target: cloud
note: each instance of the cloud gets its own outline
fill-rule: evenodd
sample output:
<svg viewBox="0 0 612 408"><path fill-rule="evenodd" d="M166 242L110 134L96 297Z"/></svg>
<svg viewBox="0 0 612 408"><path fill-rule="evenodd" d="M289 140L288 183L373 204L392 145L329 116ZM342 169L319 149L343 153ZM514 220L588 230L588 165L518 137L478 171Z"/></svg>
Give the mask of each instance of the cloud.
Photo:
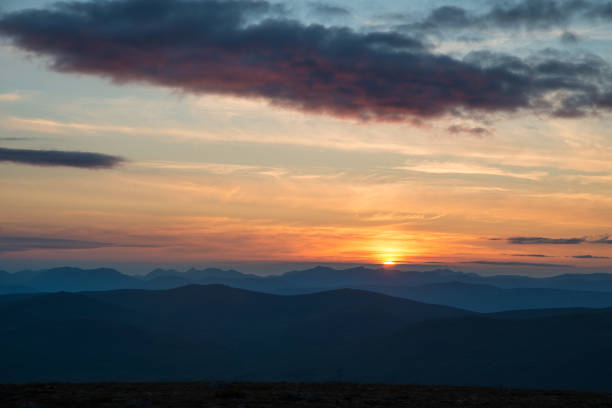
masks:
<svg viewBox="0 0 612 408"><path fill-rule="evenodd" d="M601 256L585 255L575 255L571 257L573 258L580 259L610 259L610 257Z"/></svg>
<svg viewBox="0 0 612 408"><path fill-rule="evenodd" d="M224 94L248 98L262 98L273 104L293 109L361 120L402 121L468 111L491 112L511 112L529 110L566 117L574 117L612 108L612 80L607 62L593 56L557 55L542 53L537 58L523 59L487 52L473 53L462 59L431 52L419 39L394 31L360 33L348 28L306 24L271 14L275 6L264 1L220 0L117 0L113 1L61 2L48 9L31 9L9 13L0 17L0 33L21 49L50 58L52 68L60 72L88 74L108 78L116 82L146 82L192 93Z"/></svg>
<svg viewBox="0 0 612 408"><path fill-rule="evenodd" d="M488 129L481 127L471 127L460 125L453 125L448 127L447 131L451 134L469 134L478 137L488 136L492 134Z"/></svg>
<svg viewBox="0 0 612 408"><path fill-rule="evenodd" d="M109 247L115 246L114 244L94 241L78 240L53 238L35 237L12 237L0 236L0 252L11 252L24 251L36 249L91 249Z"/></svg>
<svg viewBox="0 0 612 408"><path fill-rule="evenodd" d="M399 28L411 30L427 30L488 29L524 29L528 30L547 29L554 27L565 27L575 20L581 19L592 20L607 20L612 19L612 2L605 3L582 0L524 0L517 2L510 2L496 5L488 11L481 13L473 13L462 7L445 5L432 10L426 18L421 21L402 24Z"/></svg>
<svg viewBox="0 0 612 408"><path fill-rule="evenodd" d="M506 239L508 243L512 244L525 245L537 244L542 245L570 245L586 243L591 244L612 244L612 240L608 235L597 238L589 238L585 237L577 238L557 238L535 237L511 237ZM489 240L498 240L500 239L493 238Z"/></svg>
<svg viewBox="0 0 612 408"><path fill-rule="evenodd" d="M512 244L524 245L539 244L567 245L580 244L586 242L586 238L556 238L534 237L512 237L507 239L508 242Z"/></svg>
<svg viewBox="0 0 612 408"><path fill-rule="evenodd" d="M512 4L508 6L496 6L482 18L488 20L493 24L512 27L523 26L528 29L545 28L566 24L579 13L587 11L593 6L589 3L585 1L577 0L557 1L553 0L526 0L516 4Z"/></svg>
<svg viewBox="0 0 612 408"><path fill-rule="evenodd" d="M0 141L22 141L29 140L32 138L20 137L0 137Z"/></svg>
<svg viewBox="0 0 612 408"><path fill-rule="evenodd" d="M531 180L537 180L547 175L546 173L541 171L523 172L511 171L491 166L470 163L431 161L424 161L422 163L396 167L396 169L413 171L422 173L452 175L452 174L461 175L478 175L495 176L515 178Z"/></svg>
<svg viewBox="0 0 612 408"><path fill-rule="evenodd" d="M542 267L572 267L571 265L563 264L540 263L518 262L508 262L486 261L472 261L468 262L462 262L465 263L472 264L505 266L521 266Z"/></svg>
<svg viewBox="0 0 612 408"><path fill-rule="evenodd" d="M540 254L512 254L509 256L518 257L532 257L543 258L547 258L551 256Z"/></svg>
<svg viewBox="0 0 612 408"><path fill-rule="evenodd" d="M97 153L48 150L15 149L5 148L0 148L0 162L9 162L32 165L43 166L64 166L93 169L113 168L124 162L123 158L115 156Z"/></svg>
<svg viewBox="0 0 612 408"><path fill-rule="evenodd" d="M22 98L21 97L19 94L13 93L0 93L0 102L13 102L18 100Z"/></svg>
<svg viewBox="0 0 612 408"><path fill-rule="evenodd" d="M563 43L568 44L574 44L580 41L580 37L576 34L572 32L568 31L566 31L561 35L560 39Z"/></svg>
<svg viewBox="0 0 612 408"><path fill-rule="evenodd" d="M146 248L157 247L153 245L127 244L122 244L83 240L68 239L51 237L33 237L11 236L0 236L0 253L5 252L15 252L42 249L73 250L92 249L112 247L133 247Z"/></svg>
<svg viewBox="0 0 612 408"><path fill-rule="evenodd" d="M612 244L612 238L611 240L609 236L604 236L600 238L599 238L589 241L590 243L599 244Z"/></svg>
<svg viewBox="0 0 612 408"><path fill-rule="evenodd" d="M327 17L343 17L350 16L350 11L345 8L335 5L326 3L318 2L310 2L309 6L312 12L319 15Z"/></svg>

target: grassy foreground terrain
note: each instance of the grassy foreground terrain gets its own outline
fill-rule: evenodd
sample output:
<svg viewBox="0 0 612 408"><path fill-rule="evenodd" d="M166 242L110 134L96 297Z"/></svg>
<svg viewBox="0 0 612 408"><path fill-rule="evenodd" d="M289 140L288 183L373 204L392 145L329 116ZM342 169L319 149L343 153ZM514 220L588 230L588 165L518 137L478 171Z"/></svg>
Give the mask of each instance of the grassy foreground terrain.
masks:
<svg viewBox="0 0 612 408"><path fill-rule="evenodd" d="M181 408L202 407L233 407L237 408L282 406L345 407L531 407L612 407L612 394L583 393L564 391L540 391L491 388L433 386L408 386L341 383L234 383L194 382L190 383L99 383L79 384L57 383L17 385L0 385L0 406L21 408L90 407L140 408L173 407Z"/></svg>

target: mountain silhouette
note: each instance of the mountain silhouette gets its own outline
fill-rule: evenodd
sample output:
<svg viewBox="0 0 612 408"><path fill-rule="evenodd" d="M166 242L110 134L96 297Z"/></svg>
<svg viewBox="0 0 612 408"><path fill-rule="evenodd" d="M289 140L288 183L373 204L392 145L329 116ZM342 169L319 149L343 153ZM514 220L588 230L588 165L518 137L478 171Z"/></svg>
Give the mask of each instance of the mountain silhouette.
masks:
<svg viewBox="0 0 612 408"><path fill-rule="evenodd" d="M88 270L84 270L77 268L64 267L45 270L38 274L29 281L27 285L46 291L73 291L96 290L105 290L123 288L129 288L139 284L139 280L109 268L104 268Z"/></svg>
<svg viewBox="0 0 612 408"><path fill-rule="evenodd" d="M467 311L353 290L341 290L311 295L289 296L272 295L236 289L220 285L201 286L193 285L164 291L124 290L118 291L4 296L0 304L0 314L3 324L0 330L0 353L3 364L0 368L0 382L59 381L215 379L220 378L256 378L278 374L278 367L296 359L328 356L343 344L355 344L378 335L391 333L402 326L426 319L470 315Z"/></svg>
<svg viewBox="0 0 612 408"><path fill-rule="evenodd" d="M430 303L445 305L481 312L491 312L521 309L590 307L591 308L612 307L612 274L568 274L545 278L508 275L486 276L443 269L425 272L413 271L400 271L387 268L375 269L360 267L341 270L320 266L306 270L288 272L282 275L264 276L249 275L233 270L224 270L216 268L197 269L193 268L183 272L171 269L156 269L144 276L130 276L109 268L87 270L68 267L37 271L30 270L16 273L0 273L0 294L68 291L72 292L127 289L165 290L193 284L222 284L237 288L273 294L294 295L346 288L363 290Z"/></svg>
<svg viewBox="0 0 612 408"><path fill-rule="evenodd" d="M193 280L208 279L237 279L249 277L253 277L256 275L249 275L238 272L234 270L224 270L216 268L208 268L200 270L193 268L191 268L183 273L173 269L164 270L164 269L157 268L145 276L145 279L151 279L165 277L180 277Z"/></svg>
<svg viewBox="0 0 612 408"><path fill-rule="evenodd" d="M141 280L119 272L113 269L107 268L91 269L87 270L71 267L56 268L38 271L34 271L28 270L6 275L0 275L0 286L17 285L28 288L28 291L50 292L65 291L106 290L125 288L137 287L141 284Z"/></svg>
<svg viewBox="0 0 612 408"><path fill-rule="evenodd" d="M0 382L61 381L172 381L195 380L304 381L341 381L504 386L612 391L609 379L612 374L612 309L581 309L529 310L489 314L480 314L460 309L423 303L359 290L343 289L312 294L288 296L267 294L219 285L190 285L175 289L155 291L134 289L96 292L9 295L0 297Z"/></svg>
<svg viewBox="0 0 612 408"><path fill-rule="evenodd" d="M503 289L492 285L463 283L459 282L448 282L416 286L361 286L362 289L415 300L430 303L446 305L481 312L493 312L522 309L579 308L583 307L592 308L603 308L612 306L612 293L608 292L571 290L544 288L519 288Z"/></svg>

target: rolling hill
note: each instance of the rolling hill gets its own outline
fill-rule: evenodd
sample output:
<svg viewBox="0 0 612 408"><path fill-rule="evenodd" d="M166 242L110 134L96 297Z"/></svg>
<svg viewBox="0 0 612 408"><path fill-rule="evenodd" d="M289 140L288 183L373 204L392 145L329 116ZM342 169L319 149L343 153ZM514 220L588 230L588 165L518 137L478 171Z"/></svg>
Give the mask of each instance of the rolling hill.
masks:
<svg viewBox="0 0 612 408"><path fill-rule="evenodd" d="M612 309L559 309L480 314L459 309L423 303L359 290L343 289L312 294L288 296L266 294L218 285L192 285L164 291L128 290L77 293L27 294L0 297L0 382L61 381L171 381L216 380L283 381L340 381L472 385L612 391L609 379L612 374Z"/></svg>
<svg viewBox="0 0 612 408"><path fill-rule="evenodd" d="M425 319L468 315L470 312L443 306L432 305L355 290L340 290L317 294L296 296L279 296L241 290L219 285L201 286L193 285L165 291L130 290L83 293L61 293L13 296L0 303L0 352L4 364L0 369L0 382L18 382L34 380L101 380L229 378L269 375L268 369L284 365L287 359L320 357L333 352L334 348L345 343L355 344L377 335L388 334L405 325Z"/></svg>

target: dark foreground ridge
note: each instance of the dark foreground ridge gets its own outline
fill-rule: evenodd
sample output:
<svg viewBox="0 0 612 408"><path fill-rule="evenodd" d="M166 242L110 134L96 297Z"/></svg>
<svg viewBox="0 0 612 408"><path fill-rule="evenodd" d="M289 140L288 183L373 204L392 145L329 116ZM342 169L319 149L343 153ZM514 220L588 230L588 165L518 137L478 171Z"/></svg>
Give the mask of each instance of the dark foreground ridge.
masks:
<svg viewBox="0 0 612 408"><path fill-rule="evenodd" d="M58 408L83 407L147 408L168 407L272 407L433 407L437 408L454 407L511 407L516 408L527 407L550 408L577 407L612 407L612 394L602 394L559 391L542 391L490 388L431 386L404 386L345 383L227 383L195 382L191 383L113 383L0 385L0 403L2 407Z"/></svg>
<svg viewBox="0 0 612 408"><path fill-rule="evenodd" d="M130 290L0 296L0 383L99 382L183 382L187 381L326 382L404 384L437 384L539 389L560 389L612 393L612 309L554 309L482 314L449 307L422 303L359 290L347 289L304 295L286 296L266 294L218 285L192 285L164 291Z"/></svg>

